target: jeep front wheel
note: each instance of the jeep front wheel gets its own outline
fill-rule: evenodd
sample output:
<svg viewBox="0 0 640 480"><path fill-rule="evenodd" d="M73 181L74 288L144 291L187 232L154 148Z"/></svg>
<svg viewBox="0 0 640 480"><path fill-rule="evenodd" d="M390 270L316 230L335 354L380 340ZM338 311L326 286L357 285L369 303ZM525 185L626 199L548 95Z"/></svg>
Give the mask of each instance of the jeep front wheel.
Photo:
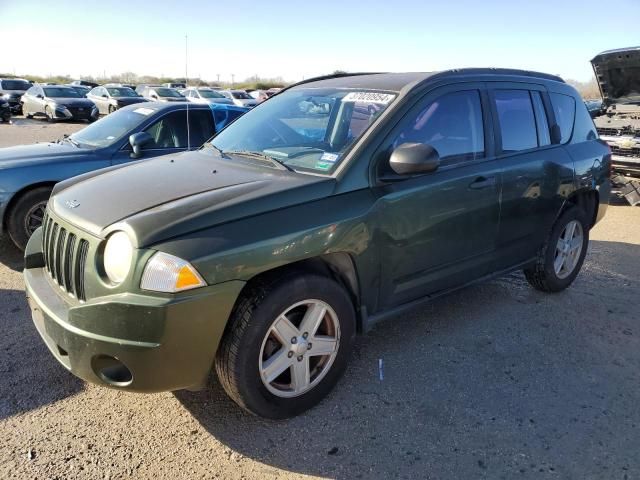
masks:
<svg viewBox="0 0 640 480"><path fill-rule="evenodd" d="M343 288L331 279L315 275L302 274L289 276L269 284L256 285L239 302L235 309L217 355L216 368L221 384L232 399L250 413L269 418L285 418L294 416L312 407L328 394L345 369L355 332L355 317L351 300Z"/></svg>

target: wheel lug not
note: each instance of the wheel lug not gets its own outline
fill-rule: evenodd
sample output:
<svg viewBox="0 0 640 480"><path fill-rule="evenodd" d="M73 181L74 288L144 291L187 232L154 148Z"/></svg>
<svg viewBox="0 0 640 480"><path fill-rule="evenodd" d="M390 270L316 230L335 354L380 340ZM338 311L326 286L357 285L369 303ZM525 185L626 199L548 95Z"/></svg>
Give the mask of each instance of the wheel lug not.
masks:
<svg viewBox="0 0 640 480"><path fill-rule="evenodd" d="M292 337L291 339L291 343L294 344L298 343L297 342L297 338L296 337Z"/></svg>
<svg viewBox="0 0 640 480"><path fill-rule="evenodd" d="M307 347L309 351L312 347L312 343L308 343Z"/></svg>
<svg viewBox="0 0 640 480"><path fill-rule="evenodd" d="M289 353L288 351L288 356L290 359L293 355L293 352L291 351Z"/></svg>
<svg viewBox="0 0 640 480"><path fill-rule="evenodd" d="M298 362L299 361L302 361L303 360L303 356L301 355L297 357Z"/></svg>

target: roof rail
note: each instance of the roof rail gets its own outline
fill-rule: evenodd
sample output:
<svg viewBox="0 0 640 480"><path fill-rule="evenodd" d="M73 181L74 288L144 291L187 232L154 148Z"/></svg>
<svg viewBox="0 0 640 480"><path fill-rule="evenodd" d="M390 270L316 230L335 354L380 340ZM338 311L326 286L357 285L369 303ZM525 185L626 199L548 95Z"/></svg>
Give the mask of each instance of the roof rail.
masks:
<svg viewBox="0 0 640 480"><path fill-rule="evenodd" d="M336 73L325 75L308 78L292 84L283 88L278 92L271 96L272 97L281 93L291 88L301 85L317 81L326 80L336 78L355 76L369 75L385 73L387 72L356 72L350 73L344 72L342 73Z"/></svg>
<svg viewBox="0 0 640 480"><path fill-rule="evenodd" d="M436 78L442 76L446 76L466 73L469 74L481 74L514 75L545 79L565 83L565 81L559 76L540 72L516 69L502 68L461 68L459 69L452 69L439 72L433 75L430 79Z"/></svg>

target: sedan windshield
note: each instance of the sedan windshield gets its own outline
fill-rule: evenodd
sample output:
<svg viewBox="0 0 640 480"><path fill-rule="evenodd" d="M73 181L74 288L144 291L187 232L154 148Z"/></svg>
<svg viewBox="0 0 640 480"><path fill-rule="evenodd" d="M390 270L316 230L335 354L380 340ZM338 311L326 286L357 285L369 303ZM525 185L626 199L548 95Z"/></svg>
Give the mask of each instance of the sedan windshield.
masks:
<svg viewBox="0 0 640 480"><path fill-rule="evenodd" d="M244 115L218 134L210 143L229 155L245 156L249 152L268 156L296 170L330 173L334 170L355 142L396 98L394 93L360 90L356 91L332 89L294 89L276 96L260 106Z"/></svg>
<svg viewBox="0 0 640 480"><path fill-rule="evenodd" d="M107 88L107 90L112 97L138 97L139 95L131 89L126 87L120 87L116 88Z"/></svg>
<svg viewBox="0 0 640 480"><path fill-rule="evenodd" d="M184 96L175 90L168 88L156 88L155 90L159 97L165 97L180 98Z"/></svg>
<svg viewBox="0 0 640 480"><path fill-rule="evenodd" d="M7 90L14 90L25 91L32 86L27 81L21 80L2 80L1 85L2 89Z"/></svg>
<svg viewBox="0 0 640 480"><path fill-rule="evenodd" d="M44 90L45 96L51 98L82 98L73 88L69 87L45 87Z"/></svg>
<svg viewBox="0 0 640 480"><path fill-rule="evenodd" d="M98 148L106 147L111 145L125 136L128 136L134 129L148 118L155 111L151 108L138 107L133 109L127 108L118 110L81 130L71 135L72 139L77 142L83 147Z"/></svg>
<svg viewBox="0 0 640 480"><path fill-rule="evenodd" d="M240 92L234 91L235 92L231 92L232 96L237 99L254 99L248 93L244 92Z"/></svg>
<svg viewBox="0 0 640 480"><path fill-rule="evenodd" d="M212 90L199 90L200 95L204 98L215 98L213 99L226 98L225 96L221 94Z"/></svg>

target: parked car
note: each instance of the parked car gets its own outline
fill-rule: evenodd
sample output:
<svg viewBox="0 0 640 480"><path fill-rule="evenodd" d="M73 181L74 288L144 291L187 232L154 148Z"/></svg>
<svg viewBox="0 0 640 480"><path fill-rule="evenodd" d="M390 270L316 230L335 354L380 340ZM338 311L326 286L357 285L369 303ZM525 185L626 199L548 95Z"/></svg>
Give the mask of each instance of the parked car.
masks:
<svg viewBox="0 0 640 480"><path fill-rule="evenodd" d="M248 92L251 97L255 99L259 104L269 98L269 96L266 90L253 90L249 92Z"/></svg>
<svg viewBox="0 0 640 480"><path fill-rule="evenodd" d="M591 60L603 100L600 114L595 116L594 121L601 138L610 145L613 155L613 168L614 172L624 176L640 179L640 47L633 47L606 51L599 54Z"/></svg>
<svg viewBox="0 0 640 480"><path fill-rule="evenodd" d="M246 92L242 90L216 90L221 94L232 101L235 105L245 107L255 107L258 102Z"/></svg>
<svg viewBox="0 0 640 480"><path fill-rule="evenodd" d="M0 81L0 98L7 102L12 113L17 114L21 113L21 96L32 86L27 80L16 78L2 78Z"/></svg>
<svg viewBox="0 0 640 480"><path fill-rule="evenodd" d="M94 103L78 94L74 88L68 86L58 85L51 86L47 85L33 85L21 98L23 115L27 118L32 118L35 116L44 116L48 121L67 120L82 120L93 121L98 118L98 110Z"/></svg>
<svg viewBox="0 0 640 480"><path fill-rule="evenodd" d="M592 118L594 118L602 114L603 103L602 100L585 100L585 105Z"/></svg>
<svg viewBox="0 0 640 480"><path fill-rule="evenodd" d="M187 100L183 95L176 90L171 88L165 87L150 87L148 86L143 88L141 92L139 92L143 97L148 99L152 101L169 102L186 102Z"/></svg>
<svg viewBox="0 0 640 480"><path fill-rule="evenodd" d="M6 123L10 123L11 119L11 108L9 103L7 99L0 97L0 121Z"/></svg>
<svg viewBox="0 0 640 480"><path fill-rule="evenodd" d="M187 137L186 105L178 103L162 103L154 102L123 107L112 114L73 134L56 142L5 148L0 149L0 234L4 229L19 248L24 248L30 235L40 226L47 200L54 184L71 177L102 168L167 154L173 154L200 147L211 136L248 110L228 105L189 105L189 137Z"/></svg>
<svg viewBox="0 0 640 480"><path fill-rule="evenodd" d="M184 89L181 93L186 97L188 101L195 103L208 104L218 103L219 104L234 104L234 102L215 90L207 87L200 87L196 88L190 88Z"/></svg>
<svg viewBox="0 0 640 480"><path fill-rule="evenodd" d="M188 86L184 83L183 83L177 82L179 83L164 83L163 86L166 87L176 89L186 89L187 87Z"/></svg>
<svg viewBox="0 0 640 480"><path fill-rule="evenodd" d="M149 100L144 98L128 87L106 85L96 87L91 90L87 96L90 100L94 102L98 108L99 113L104 115L112 113L121 107L133 104L148 102Z"/></svg>
<svg viewBox="0 0 640 480"><path fill-rule="evenodd" d="M66 86L68 86L74 89L79 95L83 97L87 97L87 94L90 92L91 88L86 86L80 85L74 85L70 84Z"/></svg>
<svg viewBox="0 0 640 480"><path fill-rule="evenodd" d="M99 85L100 84L91 81L83 80L75 80L71 82L71 85L75 85L86 86L92 88L93 88Z"/></svg>
<svg viewBox="0 0 640 480"><path fill-rule="evenodd" d="M277 93L278 93L283 89L279 87L272 87L266 91L267 95L270 97Z"/></svg>
<svg viewBox="0 0 640 480"><path fill-rule="evenodd" d="M468 283L522 269L532 286L547 293L563 290L575 280L585 257L591 227L605 214L609 195L610 150L599 138L578 92L555 76L515 70L466 69L435 73L342 75L306 81L290 87L225 128L200 150L77 177L57 185L47 206L45 226L32 236L25 253L25 282L34 322L52 355L79 378L121 390L148 392L204 387L213 365L226 392L246 410L265 417L281 418L299 414L317 403L331 390L346 367L355 333ZM331 106L329 113L299 109L299 103L309 100ZM370 104L381 108L368 115Z"/></svg>

